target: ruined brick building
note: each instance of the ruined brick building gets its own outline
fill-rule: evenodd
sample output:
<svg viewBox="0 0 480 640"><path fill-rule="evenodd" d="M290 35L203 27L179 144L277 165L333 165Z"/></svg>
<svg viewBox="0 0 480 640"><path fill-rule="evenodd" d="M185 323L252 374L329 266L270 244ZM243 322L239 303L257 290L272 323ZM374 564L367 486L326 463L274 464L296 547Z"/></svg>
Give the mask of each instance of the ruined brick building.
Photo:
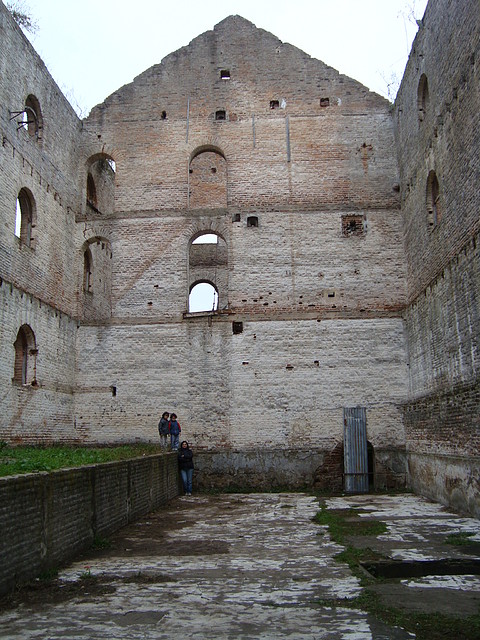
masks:
<svg viewBox="0 0 480 640"><path fill-rule="evenodd" d="M355 463L376 487L401 485L479 515L479 291L480 6L477 0L431 0L418 31L395 105L239 16L230 16L120 89L80 120L11 16L0 2L0 185L1 439L11 443L116 443L157 440L156 426L162 410L175 411L198 456L198 479L206 484L297 486L312 483L327 488L365 489ZM188 295L198 283L211 283L219 296L214 310L191 312ZM204 244L193 242L208 233L216 241Z"/></svg>

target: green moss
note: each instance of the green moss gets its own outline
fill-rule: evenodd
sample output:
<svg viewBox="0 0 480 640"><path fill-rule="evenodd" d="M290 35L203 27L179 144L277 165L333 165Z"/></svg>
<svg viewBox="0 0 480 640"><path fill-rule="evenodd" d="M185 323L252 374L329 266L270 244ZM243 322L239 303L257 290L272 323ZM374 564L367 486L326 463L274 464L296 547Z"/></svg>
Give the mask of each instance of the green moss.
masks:
<svg viewBox="0 0 480 640"><path fill-rule="evenodd" d="M452 533L445 538L445 543L456 546L461 546L471 544L472 541L469 539L477 532L471 531L472 532L466 531L462 531L460 532Z"/></svg>
<svg viewBox="0 0 480 640"><path fill-rule="evenodd" d="M361 519L357 510L353 509L327 509L324 505L321 510L315 515L314 520L317 524L328 526L331 539L340 544L345 544L345 537L358 536L377 536L387 532L387 525L383 521L373 520Z"/></svg>

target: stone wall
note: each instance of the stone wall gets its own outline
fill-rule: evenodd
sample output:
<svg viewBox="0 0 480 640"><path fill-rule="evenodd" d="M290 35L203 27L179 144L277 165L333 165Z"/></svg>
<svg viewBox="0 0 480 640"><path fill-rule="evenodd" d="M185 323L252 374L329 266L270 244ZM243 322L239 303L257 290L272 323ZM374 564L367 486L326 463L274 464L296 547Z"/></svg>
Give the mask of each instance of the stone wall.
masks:
<svg viewBox="0 0 480 640"><path fill-rule="evenodd" d="M277 450L288 451L301 477L303 450L313 449L319 457L312 475L333 474L327 485L338 486L340 472L335 452L343 439L343 408L359 406L367 410L367 438L374 449L378 485L405 481L405 452L424 452L426 438L438 449L438 460L461 449L467 467L477 454L473 446L460 446L461 438L479 428L474 405L444 413L444 398L474 390L478 373L478 198L479 98L478 3L431 0L414 45L393 113L390 103L365 87L236 15L228 18L149 69L97 105L83 122L79 120L24 35L1 3L0 108L0 218L1 337L0 382L4 390L0 437L10 442L126 442L155 440L158 417L165 410L175 410L194 449L235 464L253 451L267 470ZM219 290L219 312L189 313L189 288L201 279ZM22 192L31 200L33 220L29 242L15 234L15 201ZM35 367L24 384L19 384L18 336L22 327L29 333L29 367ZM199 235L217 234L219 250L191 244ZM21 110L36 104L38 128L22 123ZM437 415L447 415L440 429L455 427L450 438L434 436Z"/></svg>
<svg viewBox="0 0 480 640"><path fill-rule="evenodd" d="M95 539L107 536L116 530L164 504L179 493L178 467L176 454L167 454L47 473L40 473L0 478L0 526L2 533L0 544L0 593L5 593L15 586L51 569L56 569L93 544Z"/></svg>
<svg viewBox="0 0 480 640"><path fill-rule="evenodd" d="M480 40L479 35L480 5L474 0L453 4L446 0L431 0L416 38L395 107L396 135L401 178L402 211L404 215L409 304L405 314L409 365L409 399L404 408L410 482L415 490L459 509L478 515L480 509L478 475L480 420L480 400L478 392L480 307L480 261L479 257L480 197L478 188L480 135ZM433 212L430 188L433 171L438 181L438 199Z"/></svg>

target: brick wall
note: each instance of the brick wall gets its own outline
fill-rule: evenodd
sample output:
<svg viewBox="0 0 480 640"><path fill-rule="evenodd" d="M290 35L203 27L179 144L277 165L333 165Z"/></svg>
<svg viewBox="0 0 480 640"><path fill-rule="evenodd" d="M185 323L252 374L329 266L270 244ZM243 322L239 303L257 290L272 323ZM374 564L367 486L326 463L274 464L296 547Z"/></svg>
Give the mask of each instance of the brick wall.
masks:
<svg viewBox="0 0 480 640"><path fill-rule="evenodd" d="M0 542L0 594L12 589L15 585L33 578L50 569L57 568L91 545L96 537L107 536L117 529L155 509L177 495L179 490L177 456L170 454L54 472L0 478L0 527L2 531Z"/></svg>
<svg viewBox="0 0 480 640"><path fill-rule="evenodd" d="M365 87L236 15L229 17L112 94L81 123L20 30L0 4L0 27L7 43L0 59L0 124L3 142L0 151L0 266L5 344L0 357L0 372L6 392L0 437L15 441L124 442L155 439L157 418L163 410L175 410L196 450L270 451L284 448L299 453L313 445L325 456L342 441L343 406L364 406L367 411L367 433L386 483L402 476L403 453L420 447L414 403L473 384L478 372L478 117L478 3L431 0L412 52L393 113L388 102ZM12 387L12 345L23 322L38 336L38 390ZM34 246L26 247L14 236L15 202L21 187L29 190L35 202ZM219 289L219 314L187 314L190 285L204 278ZM33 94L42 108L42 136L35 140L10 114ZM221 252L192 248L192 240L205 232L219 235ZM433 196L426 191L433 170L439 180L438 224L431 225ZM92 257L91 291L85 291L85 251ZM88 176L95 182L96 203L87 203ZM419 92L422 74L428 78L429 93ZM232 322L243 322L243 332L233 335ZM248 226L250 216L256 216L259 226ZM464 412L462 428L472 428ZM403 418L409 415L406 435Z"/></svg>
<svg viewBox="0 0 480 640"><path fill-rule="evenodd" d="M479 44L480 5L474 0L454 4L447 0L431 0L414 43L395 107L396 134L401 180L402 211L404 216L409 304L405 313L409 364L409 398L405 405L405 432L411 485L415 490L459 509L478 515L480 509L478 480L480 420L478 391L480 307L479 219L480 201L478 186L480 158ZM428 210L431 203L427 179L433 170L439 182L438 219L434 225Z"/></svg>

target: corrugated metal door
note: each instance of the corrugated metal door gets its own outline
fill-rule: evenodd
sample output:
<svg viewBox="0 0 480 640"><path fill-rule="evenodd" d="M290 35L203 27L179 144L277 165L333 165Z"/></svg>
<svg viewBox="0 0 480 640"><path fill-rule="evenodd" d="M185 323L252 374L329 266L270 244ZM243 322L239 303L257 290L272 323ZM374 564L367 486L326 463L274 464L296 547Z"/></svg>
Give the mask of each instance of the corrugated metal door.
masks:
<svg viewBox="0 0 480 640"><path fill-rule="evenodd" d="M345 491L349 493L367 493L369 488L368 481L368 460L366 426L366 410L363 406L353 408L344 408L344 463Z"/></svg>

